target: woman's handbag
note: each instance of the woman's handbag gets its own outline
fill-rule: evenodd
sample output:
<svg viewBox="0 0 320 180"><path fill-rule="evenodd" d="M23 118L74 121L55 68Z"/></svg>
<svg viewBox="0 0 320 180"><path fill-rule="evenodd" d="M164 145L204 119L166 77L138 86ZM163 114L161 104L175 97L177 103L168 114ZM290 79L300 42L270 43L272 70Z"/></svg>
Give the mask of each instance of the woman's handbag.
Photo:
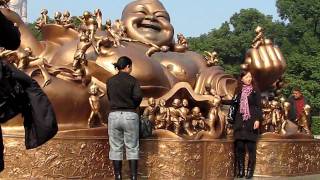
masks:
<svg viewBox="0 0 320 180"><path fill-rule="evenodd" d="M140 120L139 121L139 137L142 138L146 138L152 136L152 124L150 120L145 116L141 116Z"/></svg>
<svg viewBox="0 0 320 180"><path fill-rule="evenodd" d="M236 94L231 101L231 105L230 105L228 114L227 115L227 119L229 123L230 124L234 124L236 116L237 111L239 107L240 99L238 96L240 96Z"/></svg>

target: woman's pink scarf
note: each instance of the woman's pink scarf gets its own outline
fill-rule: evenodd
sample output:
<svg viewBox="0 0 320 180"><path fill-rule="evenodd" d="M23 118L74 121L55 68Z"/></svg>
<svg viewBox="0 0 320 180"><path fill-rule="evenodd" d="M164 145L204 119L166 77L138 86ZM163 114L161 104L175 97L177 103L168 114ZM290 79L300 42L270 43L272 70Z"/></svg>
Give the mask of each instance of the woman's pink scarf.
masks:
<svg viewBox="0 0 320 180"><path fill-rule="evenodd" d="M240 113L242 114L243 120L244 121L246 121L251 118L250 113L248 99L248 97L251 93L253 89L252 85L243 85L242 90L240 102Z"/></svg>

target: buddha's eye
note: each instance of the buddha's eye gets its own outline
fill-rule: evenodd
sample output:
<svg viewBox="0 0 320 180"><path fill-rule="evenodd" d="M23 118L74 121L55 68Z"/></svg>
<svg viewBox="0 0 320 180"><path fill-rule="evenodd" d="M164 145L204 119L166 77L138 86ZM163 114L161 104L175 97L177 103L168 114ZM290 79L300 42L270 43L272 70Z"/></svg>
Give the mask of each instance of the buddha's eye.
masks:
<svg viewBox="0 0 320 180"><path fill-rule="evenodd" d="M148 14L144 11L143 10L135 12L138 14L144 15Z"/></svg>
<svg viewBox="0 0 320 180"><path fill-rule="evenodd" d="M155 13L155 16L158 18L163 18L167 20L169 20L170 19L168 14L161 12L157 12L159 13Z"/></svg>

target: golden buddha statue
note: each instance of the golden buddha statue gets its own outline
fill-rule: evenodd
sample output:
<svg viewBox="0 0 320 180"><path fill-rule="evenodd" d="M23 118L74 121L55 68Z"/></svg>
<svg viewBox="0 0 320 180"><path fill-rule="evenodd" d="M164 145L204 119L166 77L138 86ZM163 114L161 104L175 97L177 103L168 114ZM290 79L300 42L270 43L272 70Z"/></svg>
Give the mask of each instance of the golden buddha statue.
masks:
<svg viewBox="0 0 320 180"><path fill-rule="evenodd" d="M149 97L159 98L168 92L173 86L179 82L188 82L191 86L196 94L203 94L205 90L205 85L209 83L216 93L216 94L224 99L231 99L238 82L232 75L226 74L223 68L219 66L208 67L206 61L202 55L192 51L179 52L175 52L174 29L170 21L170 16L162 4L157 0L138 0L130 3L123 10L121 20L126 29L126 36L134 41L121 41L121 46L115 47L111 46L101 47L101 53L97 54L93 47L89 48L86 53L86 57L88 61L86 72L100 88L105 88L105 81L117 72L112 63L116 62L119 57L124 56L130 57L133 61L133 68L132 75L139 80L144 96ZM46 58L48 63L57 66L63 66L72 69L73 58L79 41L79 32L73 29L65 29L63 26L55 24L44 24L42 28L43 41L39 42L33 35L17 14L7 9L1 9L4 15L17 24L21 33L21 48L30 47L33 51L34 55ZM90 106L88 102L89 95L86 88L83 85L73 81L68 81L53 75L51 83L43 89L48 95L55 109L60 126L60 130L83 128L87 127L87 120L90 114ZM266 43L248 52L245 63L247 64L254 77L257 78L259 87L263 90L274 83L283 73L286 65L279 49L266 40ZM108 36L108 32L99 30L95 33L101 36ZM145 55L151 48L157 49L149 56ZM104 99L105 108L109 103ZM42 79L35 77L41 84Z"/></svg>

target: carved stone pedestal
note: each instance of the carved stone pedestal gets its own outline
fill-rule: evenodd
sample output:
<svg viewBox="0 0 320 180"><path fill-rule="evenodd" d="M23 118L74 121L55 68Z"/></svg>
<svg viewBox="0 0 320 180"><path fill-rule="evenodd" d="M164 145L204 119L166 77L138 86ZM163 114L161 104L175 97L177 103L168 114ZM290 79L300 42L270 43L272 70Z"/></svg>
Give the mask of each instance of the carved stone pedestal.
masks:
<svg viewBox="0 0 320 180"><path fill-rule="evenodd" d="M108 144L107 131L101 127L99 134L105 134L105 136L87 135L72 133L72 136L61 133L46 144L34 150L25 150L24 143L24 137L21 135L4 135L5 151L5 170L0 174L0 178L57 178L88 179L92 178L97 179L107 179L112 178L113 173L112 166L108 158ZM142 179L204 179L231 178L233 175L233 140L217 140L195 141L164 139L159 140L153 139L141 140L141 159L139 162L139 173ZM258 144L257 152L256 176L290 176L312 174L316 174L320 173L320 140L265 140L261 139ZM123 171L124 177L128 172L128 165L125 163Z"/></svg>

